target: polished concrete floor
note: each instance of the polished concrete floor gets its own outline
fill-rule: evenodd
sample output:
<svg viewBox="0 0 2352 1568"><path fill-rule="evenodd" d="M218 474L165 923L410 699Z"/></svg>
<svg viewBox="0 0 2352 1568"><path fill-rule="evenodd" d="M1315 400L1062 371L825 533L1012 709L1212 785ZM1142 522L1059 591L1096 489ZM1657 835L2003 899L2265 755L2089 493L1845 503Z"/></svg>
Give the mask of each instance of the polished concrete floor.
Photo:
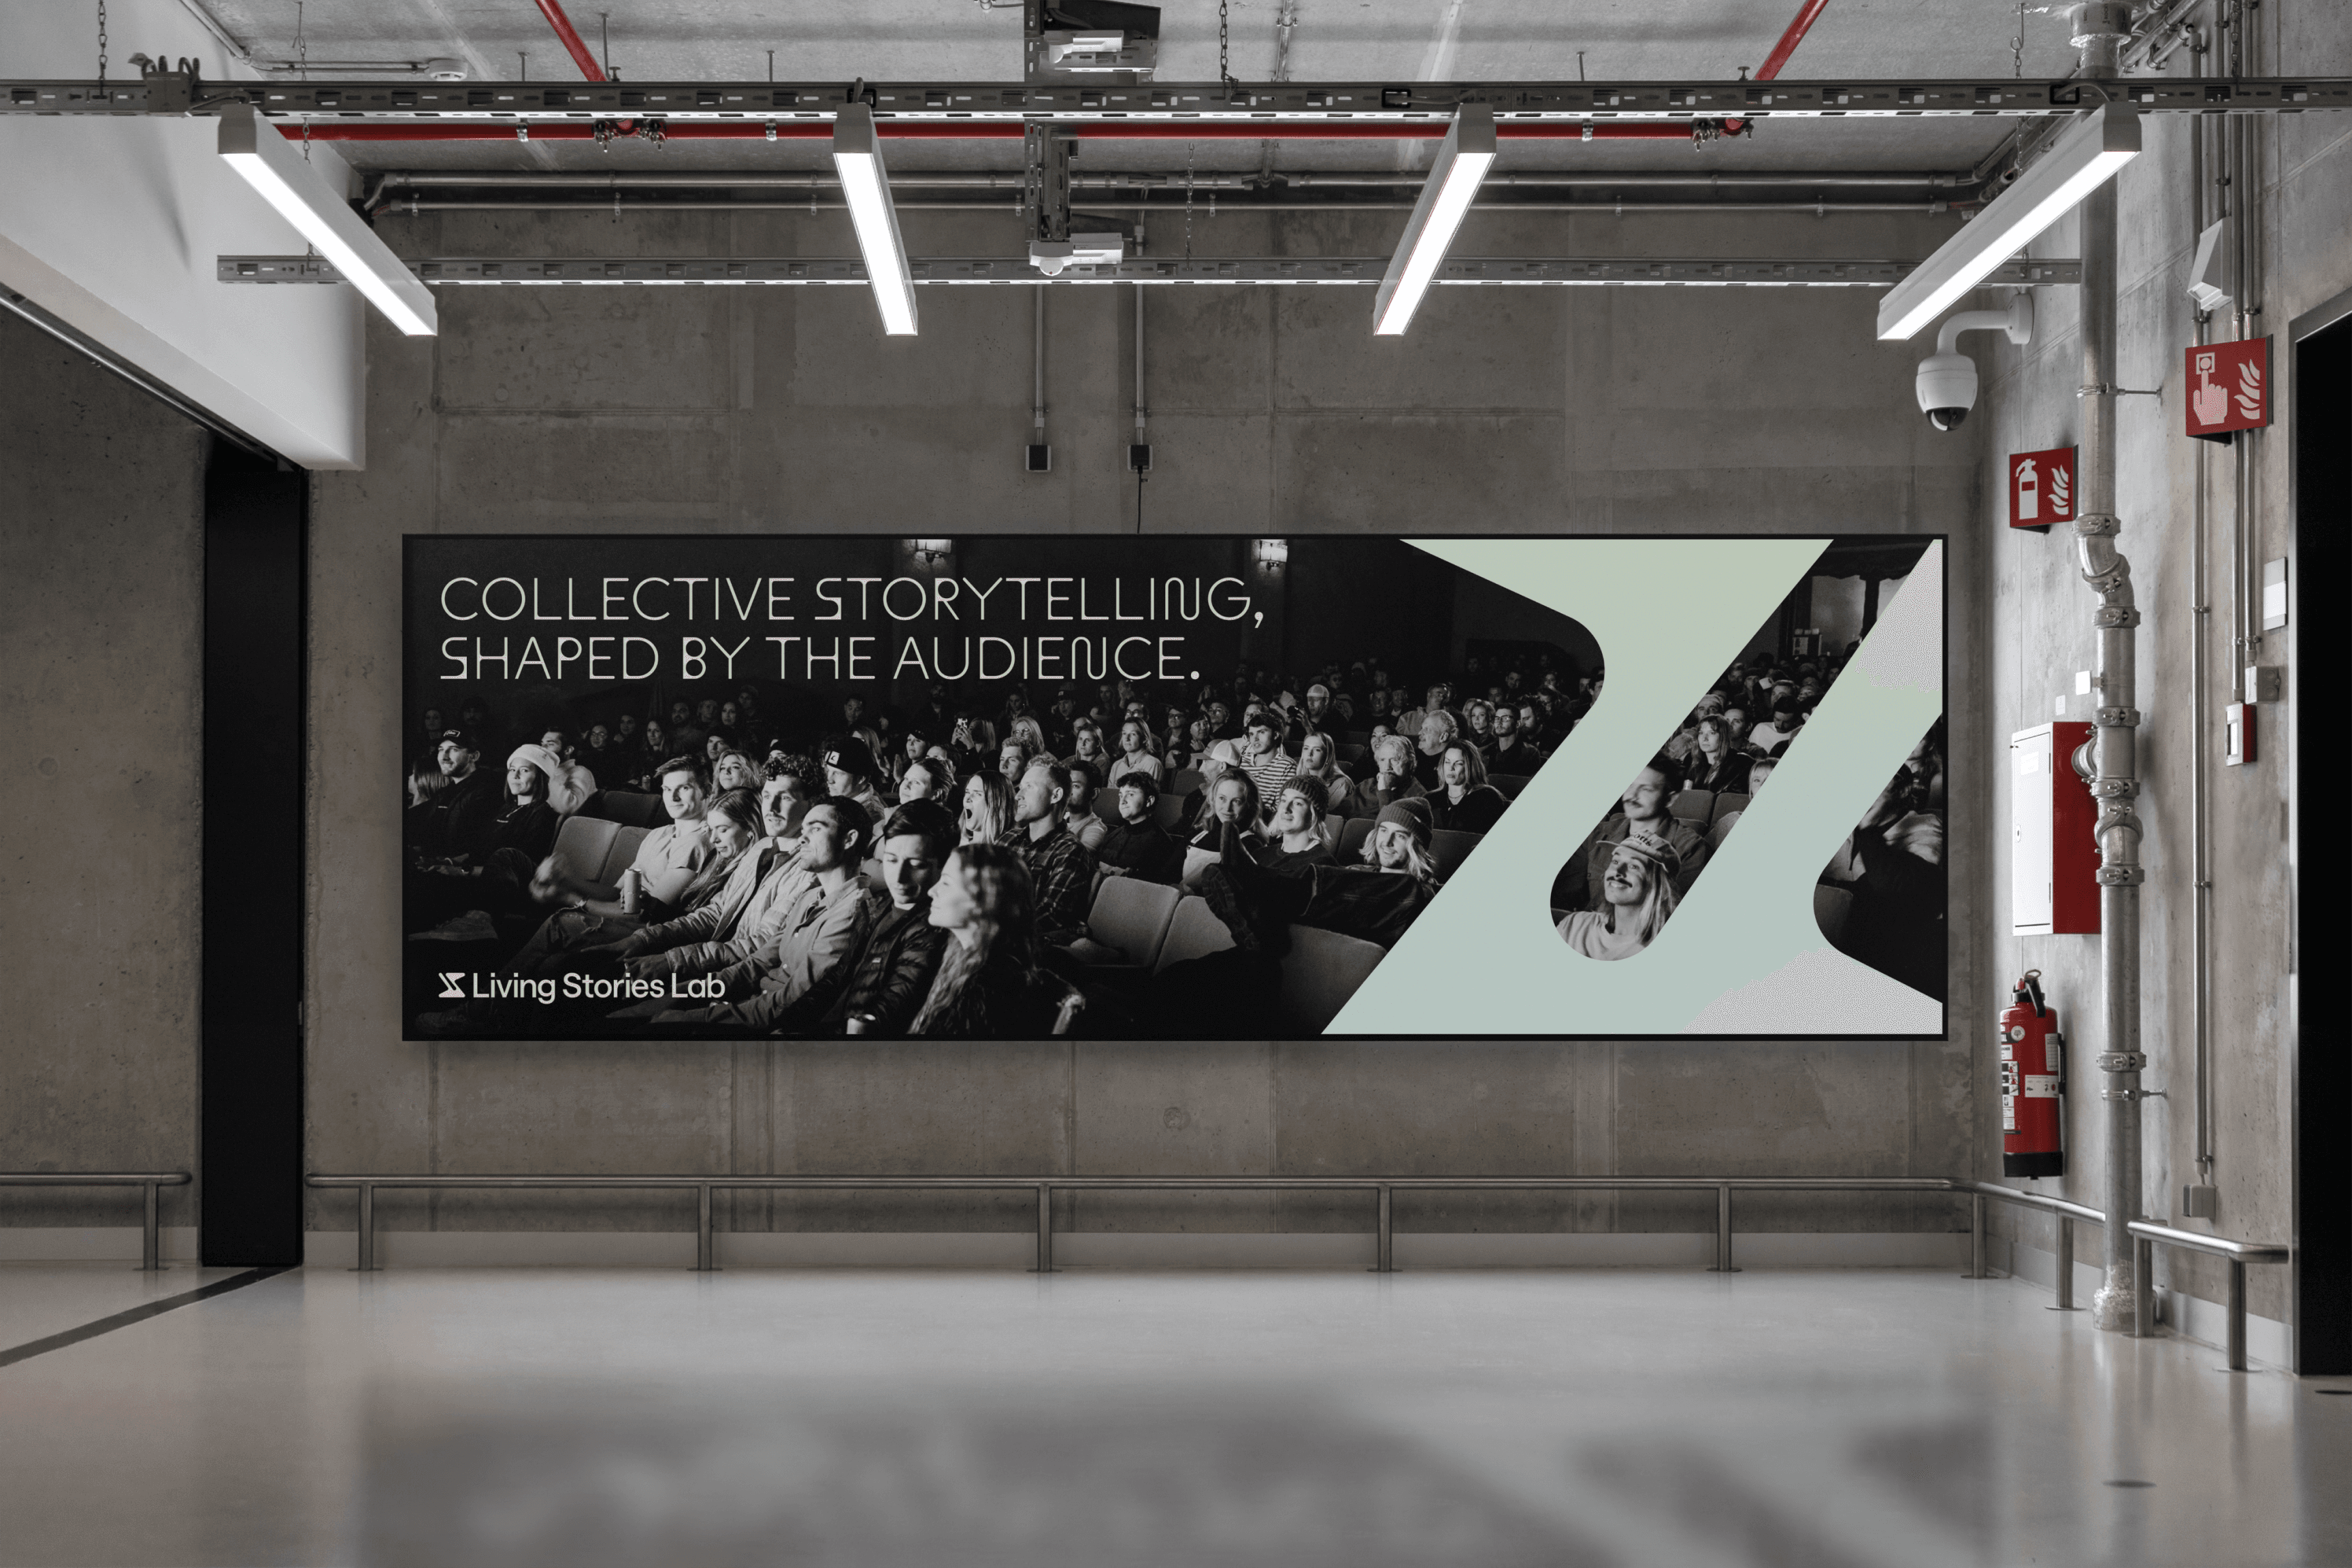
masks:
<svg viewBox="0 0 2352 1568"><path fill-rule="evenodd" d="M2322 1394L2352 1382L2225 1373L2210 1346L2105 1337L2027 1285L1928 1271L1286 1273L679 1272L554 1269L288 1273L0 1368L0 1564L860 1564L1708 1565L2254 1564L2352 1563L2352 1400ZM184 1267L146 1282L117 1267L0 1268L0 1349L217 1276Z"/></svg>

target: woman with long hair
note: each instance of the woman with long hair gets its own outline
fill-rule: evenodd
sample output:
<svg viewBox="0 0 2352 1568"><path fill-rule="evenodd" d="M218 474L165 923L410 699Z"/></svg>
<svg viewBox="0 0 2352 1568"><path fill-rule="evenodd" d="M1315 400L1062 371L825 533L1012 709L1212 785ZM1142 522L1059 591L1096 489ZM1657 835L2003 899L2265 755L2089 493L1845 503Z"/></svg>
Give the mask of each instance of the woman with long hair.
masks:
<svg viewBox="0 0 2352 1568"><path fill-rule="evenodd" d="M950 940L927 997L908 1029L909 1036L951 1038L1020 1037L1037 1031L1033 1000L1042 990L1036 959L1034 888L1030 874L1014 849L969 841L949 858L931 893L929 923L947 931Z"/></svg>
<svg viewBox="0 0 2352 1568"><path fill-rule="evenodd" d="M718 752L712 766L713 789L723 792L737 789L747 789L757 793L761 783L760 771L741 750L730 746Z"/></svg>
<svg viewBox="0 0 2352 1568"><path fill-rule="evenodd" d="M1693 750L1684 761L1680 789L1716 793L1747 793L1752 757L1736 750L1728 722L1717 712L1701 717L1695 727Z"/></svg>
<svg viewBox="0 0 2352 1568"><path fill-rule="evenodd" d="M1328 810L1346 817L1353 815L1355 781L1340 769L1335 743L1329 735L1318 731L1309 731L1302 739L1295 776L1317 778L1323 785L1328 799Z"/></svg>
<svg viewBox="0 0 2352 1568"><path fill-rule="evenodd" d="M1590 958L1615 961L1643 952L1669 920L1678 903L1674 883L1681 869L1680 855L1669 842L1645 834L1633 834L1616 846L1602 879L1603 910L1573 912L1559 923L1559 932L1572 949Z"/></svg>
<svg viewBox="0 0 2352 1568"><path fill-rule="evenodd" d="M1426 795L1435 828L1484 834L1491 829L1507 809L1508 800L1489 783L1481 748L1465 736L1457 736L1446 743L1438 758L1438 784Z"/></svg>
<svg viewBox="0 0 2352 1568"><path fill-rule="evenodd" d="M1156 785L1163 781L1165 774L1163 763L1151 749L1152 736L1148 723L1140 718L1129 718L1122 722L1118 732L1118 751L1105 769L1107 778L1113 781L1133 773L1142 773L1150 778Z"/></svg>
<svg viewBox="0 0 2352 1568"><path fill-rule="evenodd" d="M959 818L960 842L964 845L995 845L1012 829L1014 822L1013 788L1001 773L983 772L974 773L965 785L962 809Z"/></svg>
<svg viewBox="0 0 2352 1568"><path fill-rule="evenodd" d="M1083 762L1092 764L1098 773L1108 774L1111 759L1105 747L1102 731L1091 720L1082 719L1076 725L1073 735L1073 751L1067 758L1062 759L1065 763Z"/></svg>
<svg viewBox="0 0 2352 1568"><path fill-rule="evenodd" d="M895 784L902 782L910 764L924 758L929 748L929 737L920 727L910 727L905 735L901 745L890 748L888 756L889 782Z"/></svg>

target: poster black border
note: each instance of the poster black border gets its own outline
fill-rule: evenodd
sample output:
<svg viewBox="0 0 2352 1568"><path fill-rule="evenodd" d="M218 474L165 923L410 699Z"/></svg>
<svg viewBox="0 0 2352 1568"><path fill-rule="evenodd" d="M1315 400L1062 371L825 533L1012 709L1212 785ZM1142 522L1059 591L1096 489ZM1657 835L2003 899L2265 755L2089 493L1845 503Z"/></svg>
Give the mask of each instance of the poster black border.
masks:
<svg viewBox="0 0 2352 1568"><path fill-rule="evenodd" d="M1932 1033L1542 1034L1466 1032L1439 1036L1418 1033L1327 1033L1309 1037L1268 1037L1269 1043L1614 1043L1642 1046L1719 1043L1946 1043L1951 1037L1953 951L1947 885L1947 996L1939 1003L1942 1027ZM401 702L394 723L404 726L417 702L411 689L406 649L407 596L413 547L418 541L541 541L561 536L624 542L668 542L684 538L759 540L821 536L895 539L913 536L904 525L884 528L722 531L706 532L533 531L404 532L401 537L400 637ZM1478 531L1433 529L1397 534L1328 529L1229 531L1154 530L1153 537L1225 542L1276 537L1503 539L1538 541L1615 540L1694 541L1830 539L1871 536L1874 531L1844 525L1823 528L1741 531L1573 532L1555 531ZM565 1042L531 1037L410 1037L404 1004L400 1023L403 1044L674 1046L741 1045L746 1036L679 1034ZM1953 568L1950 531L1883 531L1874 535L1947 546L1939 581L1940 665L1943 714L1948 737L1953 700L1950 595ZM991 539L1062 542L1136 538L1128 531L1052 531L1026 529L964 530ZM1232 1043L1223 1037L1205 1042L1121 1038L1098 1042L1119 1045ZM403 880L402 834L393 834L394 886ZM974 1044L1037 1044L1011 1038ZM898 1040L874 1040L875 1047L911 1043ZM782 1045L797 1043L787 1036L768 1042Z"/></svg>

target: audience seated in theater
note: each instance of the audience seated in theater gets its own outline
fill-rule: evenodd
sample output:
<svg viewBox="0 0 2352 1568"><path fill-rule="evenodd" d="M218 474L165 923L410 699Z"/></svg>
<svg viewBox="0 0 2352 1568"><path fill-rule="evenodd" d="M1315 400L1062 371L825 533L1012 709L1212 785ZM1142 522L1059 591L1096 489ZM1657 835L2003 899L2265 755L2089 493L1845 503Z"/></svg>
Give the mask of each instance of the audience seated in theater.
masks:
<svg viewBox="0 0 2352 1568"><path fill-rule="evenodd" d="M1101 775L1094 762L1080 760L1052 765L1051 770L1064 788L1063 823L1089 852L1096 849L1108 831L1108 826L1095 809L1095 799L1101 787Z"/></svg>
<svg viewBox="0 0 2352 1568"><path fill-rule="evenodd" d="M761 781L760 772L746 753L731 745L719 752L711 767L712 785L715 794L733 789L757 789Z"/></svg>
<svg viewBox="0 0 2352 1568"><path fill-rule="evenodd" d="M635 910L624 909L622 884L593 883L551 857L541 864L533 887L534 896L542 906L562 906L634 925L672 918L698 900L689 897L698 879L714 861L702 823L710 792L701 763L690 756L670 758L659 770L659 783L669 822L647 834L624 879L634 873L638 886Z"/></svg>
<svg viewBox="0 0 2352 1568"><path fill-rule="evenodd" d="M1262 811L1255 783L1246 773L1235 767L1225 771L1195 795L1201 801L1200 813L1191 826L1181 879L1187 888L1196 885L1201 872L1222 856L1225 827L1231 826L1247 834L1255 834Z"/></svg>
<svg viewBox="0 0 2352 1568"><path fill-rule="evenodd" d="M1197 831L1209 818L1208 804L1217 784L1229 773L1239 770L1241 754L1238 743L1228 739L1210 742L1193 765L1202 780L1199 786L1185 797L1180 818L1188 835Z"/></svg>
<svg viewBox="0 0 2352 1568"><path fill-rule="evenodd" d="M956 798L953 767L942 753L908 759L898 783L897 798L901 805L923 799L944 804Z"/></svg>
<svg viewBox="0 0 2352 1568"><path fill-rule="evenodd" d="M1849 886L1855 901L1838 944L1843 952L1941 1002L1947 988L1945 826L1941 813L1924 809L1927 780L1907 763L1875 799L1839 854L1858 869Z"/></svg>
<svg viewBox="0 0 2352 1568"><path fill-rule="evenodd" d="M933 891L929 920L947 933L948 942L932 983L908 1031L911 1036L966 1039L1040 1037L1048 1033L1060 987L1038 968L1034 891L1030 873L1015 850L1001 846L965 844L950 857Z"/></svg>
<svg viewBox="0 0 2352 1568"><path fill-rule="evenodd" d="M1436 828L1482 834L1490 830L1507 809L1509 801L1487 781L1487 770L1479 747L1465 737L1449 742L1439 756L1439 784L1424 795Z"/></svg>
<svg viewBox="0 0 2352 1568"><path fill-rule="evenodd" d="M1354 795L1360 814L1368 811L1376 816L1381 809L1398 801L1420 798L1430 793L1415 774L1418 754L1412 743L1401 733L1376 734L1370 752L1374 769L1371 777L1359 786Z"/></svg>
<svg viewBox="0 0 2352 1568"><path fill-rule="evenodd" d="M872 890L859 870L875 835L872 820L858 801L828 794L812 802L803 819L797 878L772 924L772 934L749 957L715 972L723 998L708 1006L663 1010L656 1020L665 1025L709 1025L762 1033L782 1026L796 1005L824 985L851 950L860 903Z"/></svg>
<svg viewBox="0 0 2352 1568"><path fill-rule="evenodd" d="M438 767L447 784L411 810L406 833L414 863L446 861L466 865L478 863L486 850L493 828L504 806L499 780L480 770L481 742L465 730L449 730L442 735L437 750Z"/></svg>
<svg viewBox="0 0 2352 1568"><path fill-rule="evenodd" d="M803 883L814 876L800 862L801 837L761 837L761 812L747 791L719 793L706 813L706 834L715 856L733 860L732 868L718 894L697 909L670 921L646 925L615 942L581 949L583 959L606 958L624 963L628 973L636 978L714 973L752 958L772 937Z"/></svg>
<svg viewBox="0 0 2352 1568"><path fill-rule="evenodd" d="M1716 793L1746 793L1753 758L1734 750L1729 725L1724 717L1711 713L1700 719L1694 731L1694 747L1683 763L1678 789Z"/></svg>
<svg viewBox="0 0 2352 1568"><path fill-rule="evenodd" d="M1233 824L1220 824L1219 859L1202 876L1202 891L1244 952L1282 951L1286 945L1286 924L1305 924L1391 946L1435 896L1440 882L1429 847L1433 830L1425 800L1400 801L1381 810L1363 864L1346 866L1297 859L1261 868L1244 849L1248 836Z"/></svg>
<svg viewBox="0 0 2352 1568"><path fill-rule="evenodd" d="M1296 774L1278 789L1272 815L1252 853L1259 864L1268 867L1291 863L1334 865L1338 861L1324 834L1324 819L1329 800L1319 778Z"/></svg>
<svg viewBox="0 0 2352 1568"><path fill-rule="evenodd" d="M1146 773L1157 785L1166 777L1162 762L1151 750L1151 735L1148 723L1140 719L1132 718L1122 721L1118 736L1118 750L1104 769L1107 779L1116 779L1133 773Z"/></svg>
<svg viewBox="0 0 2352 1568"><path fill-rule="evenodd" d="M1626 958L1645 949L1671 916L1679 900L1675 884L1682 870L1679 856L1671 843L1644 834L1636 834L1614 844L1601 879L1601 909L1573 911L1559 923L1559 933L1570 947L1586 957L1607 960Z"/></svg>
<svg viewBox="0 0 2352 1568"><path fill-rule="evenodd" d="M1620 811L1612 813L1593 829L1556 883L1554 900L1568 910L1601 912L1606 902L1602 881L1617 845L1636 835L1663 841L1673 847L1678 862L1671 876L1676 899L1683 898L1708 856L1707 841L1696 826L1671 814L1672 781L1679 770L1662 755L1646 763L1622 793Z"/></svg>
<svg viewBox="0 0 2352 1568"><path fill-rule="evenodd" d="M1347 817L1355 815L1357 782L1339 767L1335 742L1328 733L1309 729L1301 738L1297 774L1316 779L1324 786L1329 812Z"/></svg>
<svg viewBox="0 0 2352 1568"><path fill-rule="evenodd" d="M1540 765L1543 755L1528 731L1537 727L1535 703L1530 700L1497 704L1493 717L1494 742L1486 751L1486 762L1491 772L1518 776L1531 776Z"/></svg>
<svg viewBox="0 0 2352 1568"><path fill-rule="evenodd" d="M529 887L537 866L551 851L561 821L547 801L548 784L562 765L553 753L540 745L517 747L507 763L503 805L475 853L465 859L433 860L410 872L404 888L404 918L410 931L434 926L437 938L464 940L496 934L482 930L479 922L457 919L477 910L492 915L526 913L531 906ZM456 921L456 929L438 930L443 921Z"/></svg>
<svg viewBox="0 0 2352 1568"><path fill-rule="evenodd" d="M591 770L575 760L572 739L565 730L551 727L541 734L538 745L547 752L554 766L548 777L545 799L559 818L576 815L598 789L597 778Z"/></svg>
<svg viewBox="0 0 2352 1568"><path fill-rule="evenodd" d="M878 770L873 751L855 734L845 734L830 742L821 762L826 794L853 800L866 813L870 825L878 824L888 809L874 787Z"/></svg>
<svg viewBox="0 0 2352 1568"><path fill-rule="evenodd" d="M927 799L900 805L880 827L878 854L881 897L868 896L858 914L848 958L835 969L824 991L835 997L816 1020L814 1034L893 1037L905 1035L929 993L947 944L947 932L929 921L931 894L957 846L957 826L944 806ZM814 1007L813 999L799 1011L803 1015Z"/></svg>
<svg viewBox="0 0 2352 1568"><path fill-rule="evenodd" d="M1098 868L1111 876L1132 875L1143 880L1172 885L1180 879L1183 847L1154 820L1160 791L1157 783L1147 773L1134 772L1121 775L1117 784L1118 823L1110 827L1094 849Z"/></svg>
<svg viewBox="0 0 2352 1568"><path fill-rule="evenodd" d="M1014 831L1013 788L999 773L975 773L966 783L959 821L961 843L1008 843Z"/></svg>
<svg viewBox="0 0 2352 1568"><path fill-rule="evenodd" d="M1024 774L1014 794L1014 834L1011 844L1029 873L1036 940L1048 942L1065 940L1082 927L1091 900L1094 878L1094 858L1064 821L1066 784L1054 763L1040 761Z"/></svg>
<svg viewBox="0 0 2352 1568"><path fill-rule="evenodd" d="M1249 716L1244 726L1244 752L1241 765L1256 787L1260 800L1270 804L1297 768L1296 759L1283 749L1281 742L1284 726L1282 721L1270 711L1261 708Z"/></svg>

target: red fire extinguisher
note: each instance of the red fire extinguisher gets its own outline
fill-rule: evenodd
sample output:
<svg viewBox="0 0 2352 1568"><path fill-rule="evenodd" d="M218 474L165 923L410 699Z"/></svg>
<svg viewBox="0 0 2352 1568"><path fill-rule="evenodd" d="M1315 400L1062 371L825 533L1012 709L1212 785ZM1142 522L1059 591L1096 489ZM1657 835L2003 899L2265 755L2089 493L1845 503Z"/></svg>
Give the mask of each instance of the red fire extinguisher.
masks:
<svg viewBox="0 0 2352 1568"><path fill-rule="evenodd" d="M2014 989L2013 1004L2000 1016L2004 1174L2012 1177L2060 1176L2064 1172L2061 1142L2063 1042L2055 1011L2046 1006L2036 970L2029 970Z"/></svg>

